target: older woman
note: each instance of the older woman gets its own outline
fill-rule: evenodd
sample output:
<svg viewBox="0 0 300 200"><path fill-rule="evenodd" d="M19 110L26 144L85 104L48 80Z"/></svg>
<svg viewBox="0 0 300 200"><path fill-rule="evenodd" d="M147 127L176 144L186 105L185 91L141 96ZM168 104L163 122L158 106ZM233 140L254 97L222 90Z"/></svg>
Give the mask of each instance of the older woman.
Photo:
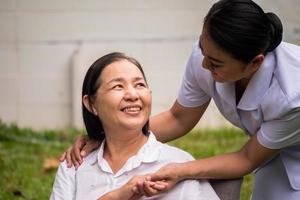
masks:
<svg viewBox="0 0 300 200"><path fill-rule="evenodd" d="M148 122L151 110L151 92L148 87L143 71L140 65L136 60L121 53L112 53L98 59L89 69L84 80L82 92L82 105L83 117L87 132L90 138L98 140L102 140L101 146L95 151L86 157L85 162L81 165L79 169L72 168L68 168L66 162L62 162L58 170L50 199L54 200L59 199L120 199L124 200L129 199L136 199L140 197L134 193L137 183L141 181L145 183L149 190L158 190L165 187L163 182L154 182L148 181L143 175L154 172L166 164L172 162L183 162L193 160L191 155L179 149L161 143L157 141L153 133L148 131ZM210 200L219 199L207 181L186 180L180 183L173 189L154 198L158 199L192 199L208 199ZM150 199L150 197L141 197L143 199Z"/></svg>

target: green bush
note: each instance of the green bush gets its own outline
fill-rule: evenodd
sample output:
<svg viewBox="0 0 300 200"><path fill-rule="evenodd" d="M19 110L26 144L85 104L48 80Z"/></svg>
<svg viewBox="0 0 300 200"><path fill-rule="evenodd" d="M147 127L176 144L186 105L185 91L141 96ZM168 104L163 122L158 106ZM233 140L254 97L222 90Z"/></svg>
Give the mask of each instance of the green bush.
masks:
<svg viewBox="0 0 300 200"><path fill-rule="evenodd" d="M56 170L44 170L43 163L46 158L59 157L74 140L75 136L80 134L82 131L73 129L53 131L54 130L34 131L30 129L23 129L19 128L15 125L9 125L5 124L0 121L0 199L10 200L17 199L36 200L49 199ZM199 158L210 156L232 151L238 150L247 139L241 131L233 129L207 130L195 129L184 137L169 143L190 152L194 157ZM245 178L242 189L241 199L249 199L252 185L252 176L250 175Z"/></svg>

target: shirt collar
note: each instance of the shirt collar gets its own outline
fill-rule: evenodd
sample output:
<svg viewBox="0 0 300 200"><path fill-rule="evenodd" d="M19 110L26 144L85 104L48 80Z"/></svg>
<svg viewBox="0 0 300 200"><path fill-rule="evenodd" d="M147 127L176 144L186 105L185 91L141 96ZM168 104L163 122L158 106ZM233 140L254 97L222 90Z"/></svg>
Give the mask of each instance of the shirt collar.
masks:
<svg viewBox="0 0 300 200"><path fill-rule="evenodd" d="M234 83L228 82L223 83L217 82L216 83L216 88L217 92L223 100L227 102L232 108L234 108L236 107L235 92L235 87Z"/></svg>
<svg viewBox="0 0 300 200"><path fill-rule="evenodd" d="M137 153L137 154L128 159L124 166L119 170L115 176L119 176L126 172L130 171L138 167L143 163L150 163L154 162L158 160L160 155L160 145L161 143L157 141L153 133L151 131L150 133L147 140L147 141L141 148ZM97 163L101 170L110 173L112 173L111 169L106 161L103 157L105 143L105 139L101 145L96 155L93 160L93 164Z"/></svg>
<svg viewBox="0 0 300 200"><path fill-rule="evenodd" d="M257 109L262 98L268 89L271 83L275 66L275 58L273 53L268 53L270 54L267 54L264 61L259 69L253 76L249 82L247 87L237 107L238 108L244 110L252 110Z"/></svg>
<svg viewBox="0 0 300 200"><path fill-rule="evenodd" d="M259 103L261 98L262 98L269 87L271 82L273 71L274 73L275 61L274 54L269 52L266 56L264 61L259 69L253 76L249 82L247 87L238 105L237 104L237 108L244 110L253 110L258 108ZM236 107L236 103L235 84L230 82L222 83L216 82L216 89L221 98L234 108Z"/></svg>

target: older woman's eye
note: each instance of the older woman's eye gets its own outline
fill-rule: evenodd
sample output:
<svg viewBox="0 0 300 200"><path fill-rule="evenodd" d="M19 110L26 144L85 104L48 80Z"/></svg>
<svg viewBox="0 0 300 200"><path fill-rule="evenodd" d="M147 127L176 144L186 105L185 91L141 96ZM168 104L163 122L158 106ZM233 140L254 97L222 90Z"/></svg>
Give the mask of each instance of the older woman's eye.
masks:
<svg viewBox="0 0 300 200"><path fill-rule="evenodd" d="M113 86L112 89L122 89L124 87L120 84Z"/></svg>
<svg viewBox="0 0 300 200"><path fill-rule="evenodd" d="M137 82L136 87L140 88L138 87L146 87L146 84L141 82L142 83L138 83Z"/></svg>

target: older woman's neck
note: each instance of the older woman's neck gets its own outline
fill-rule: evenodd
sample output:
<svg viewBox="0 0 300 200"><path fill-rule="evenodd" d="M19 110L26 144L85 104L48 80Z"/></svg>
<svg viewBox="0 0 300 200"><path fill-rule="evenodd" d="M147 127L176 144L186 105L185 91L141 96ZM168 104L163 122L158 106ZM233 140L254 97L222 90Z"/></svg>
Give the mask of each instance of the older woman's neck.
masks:
<svg viewBox="0 0 300 200"><path fill-rule="evenodd" d="M109 164L114 173L115 173L120 169L121 169L128 159L133 156L136 155L140 148L145 144L147 140L147 136L146 136L141 132L133 133L135 132L131 132L125 133L123 132L119 134L106 134L106 142L104 150L104 157Z"/></svg>

